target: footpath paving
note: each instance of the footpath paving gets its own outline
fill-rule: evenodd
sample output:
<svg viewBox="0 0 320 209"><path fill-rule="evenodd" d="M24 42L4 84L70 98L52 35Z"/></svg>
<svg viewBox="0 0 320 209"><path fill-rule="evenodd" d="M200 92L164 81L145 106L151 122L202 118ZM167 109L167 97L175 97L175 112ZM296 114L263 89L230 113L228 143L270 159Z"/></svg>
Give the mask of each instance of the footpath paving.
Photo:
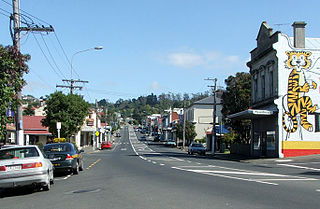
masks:
<svg viewBox="0 0 320 209"><path fill-rule="evenodd" d="M213 155L210 154L206 156L210 156L208 157L213 158L223 160L227 160L240 162L249 163L270 163L289 162L293 162L297 163L299 162L303 162L320 161L320 155L299 156L297 157L277 158L267 158L265 157L255 158L242 155L234 154L217 153Z"/></svg>

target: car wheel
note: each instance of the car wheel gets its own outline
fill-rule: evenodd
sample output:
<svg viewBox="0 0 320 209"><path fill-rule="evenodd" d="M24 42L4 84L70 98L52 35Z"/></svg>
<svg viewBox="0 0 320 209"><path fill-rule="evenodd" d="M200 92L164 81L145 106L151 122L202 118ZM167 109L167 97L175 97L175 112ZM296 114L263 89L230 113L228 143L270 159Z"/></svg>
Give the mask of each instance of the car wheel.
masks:
<svg viewBox="0 0 320 209"><path fill-rule="evenodd" d="M76 168L74 168L73 173L73 174L77 175L79 172L79 164L80 163L76 162Z"/></svg>
<svg viewBox="0 0 320 209"><path fill-rule="evenodd" d="M44 185L42 187L44 191L49 191L51 187L51 181L49 171L48 173L48 183L47 183Z"/></svg>

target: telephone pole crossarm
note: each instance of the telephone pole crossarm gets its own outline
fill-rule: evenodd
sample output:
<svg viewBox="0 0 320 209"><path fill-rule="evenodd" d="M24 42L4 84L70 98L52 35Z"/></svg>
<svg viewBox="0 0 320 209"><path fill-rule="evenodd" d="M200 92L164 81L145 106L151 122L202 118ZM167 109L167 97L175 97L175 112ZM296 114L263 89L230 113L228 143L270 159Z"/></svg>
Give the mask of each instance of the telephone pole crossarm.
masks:
<svg viewBox="0 0 320 209"><path fill-rule="evenodd" d="M30 31L45 32L54 32L54 30L52 26L48 27L21 27L15 28L19 31Z"/></svg>

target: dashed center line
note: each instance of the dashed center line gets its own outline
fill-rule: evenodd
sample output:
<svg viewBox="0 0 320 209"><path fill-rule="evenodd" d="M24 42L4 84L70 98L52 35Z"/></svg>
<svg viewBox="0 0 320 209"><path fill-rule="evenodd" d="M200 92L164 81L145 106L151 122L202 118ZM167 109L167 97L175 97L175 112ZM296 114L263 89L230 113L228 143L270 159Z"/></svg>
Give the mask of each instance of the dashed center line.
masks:
<svg viewBox="0 0 320 209"><path fill-rule="evenodd" d="M101 161L101 158L100 158L97 160L89 166L85 169L88 170L89 170L89 169L100 161Z"/></svg>

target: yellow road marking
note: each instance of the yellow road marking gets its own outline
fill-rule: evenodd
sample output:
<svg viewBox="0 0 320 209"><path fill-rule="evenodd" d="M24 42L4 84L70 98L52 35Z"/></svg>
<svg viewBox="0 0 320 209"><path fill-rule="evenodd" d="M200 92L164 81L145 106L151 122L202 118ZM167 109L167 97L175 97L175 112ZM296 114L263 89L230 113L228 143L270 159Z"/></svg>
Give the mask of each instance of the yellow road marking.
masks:
<svg viewBox="0 0 320 209"><path fill-rule="evenodd" d="M101 161L101 158L100 158L97 160L89 166L85 169L88 170L89 170L89 169L100 161Z"/></svg>

